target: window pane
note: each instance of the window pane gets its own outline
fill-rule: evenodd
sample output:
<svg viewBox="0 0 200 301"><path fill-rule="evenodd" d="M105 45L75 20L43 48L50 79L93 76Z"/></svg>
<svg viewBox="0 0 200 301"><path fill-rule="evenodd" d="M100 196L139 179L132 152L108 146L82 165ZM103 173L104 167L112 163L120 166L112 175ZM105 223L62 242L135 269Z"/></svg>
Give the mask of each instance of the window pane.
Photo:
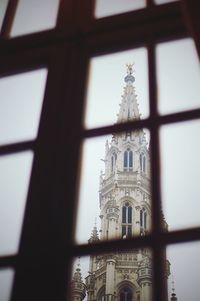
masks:
<svg viewBox="0 0 200 301"><path fill-rule="evenodd" d="M151 229L151 200L150 165L149 150L148 146L149 140L148 131L146 136L145 131L141 130L131 132L131 137L125 133L117 134L113 136L106 136L95 138L90 138L85 140L83 146L81 177L79 195L79 203L76 230L76 239L77 243L86 243L90 238L90 242L100 240L117 239L122 237L122 229L123 223L129 223L131 216L131 210L128 215L128 207L126 207L126 216L124 207L128 202L128 206L132 207L132 224L133 236L149 233ZM127 143L132 150L135 162L132 169L128 170L124 170L123 161L124 150L127 149ZM147 157L147 164L146 173L141 172L139 161L140 154L138 150L145 152ZM144 206L147 211L147 228L145 233L140 224L140 211ZM113 172L111 169L112 152L114 148L117 153L116 167ZM135 142L130 144L130 140Z"/></svg>
<svg viewBox="0 0 200 301"><path fill-rule="evenodd" d="M118 0L108 0L110 1L104 0L96 0L95 15L96 18L100 18L108 16L114 15L131 11L140 9L145 7L146 5L146 0L122 0L124 1Z"/></svg>
<svg viewBox="0 0 200 301"><path fill-rule="evenodd" d="M89 82L87 94L85 122L86 128L90 128L114 124L117 122L124 122L130 120L142 118L146 118L149 114L148 89L147 52L145 48L138 48L140 49L131 50L109 55L101 56L91 59L90 66ZM126 65L130 63L134 63L131 70L131 64L128 69ZM116 113L118 114L116 118Z"/></svg>
<svg viewBox="0 0 200 301"><path fill-rule="evenodd" d="M185 300L198 301L200 296L199 274L200 266L199 256L200 252L200 243L197 242L190 243L178 244L167 247L167 257L170 263L170 269L171 274L169 278L168 290L169 294L169 299L172 293L176 293L177 300Z"/></svg>
<svg viewBox="0 0 200 301"><path fill-rule="evenodd" d="M37 133L40 116L42 105L44 90L46 82L47 70L42 68L41 70L37 70L3 78L0 79L0 104L1 108L0 113L0 144L22 141L28 139L32 139L36 137Z"/></svg>
<svg viewBox="0 0 200 301"><path fill-rule="evenodd" d="M123 206L122 211L122 223L126 223L126 217L127 207L125 206Z"/></svg>
<svg viewBox="0 0 200 301"><path fill-rule="evenodd" d="M144 212L144 227L146 230L146 224L147 218L147 214L148 213Z"/></svg>
<svg viewBox="0 0 200 301"><path fill-rule="evenodd" d="M157 60L158 82L158 98L159 112L162 114L166 114L180 111L184 111L190 109L200 108L200 71L198 59L194 43L191 39L184 39L173 42L159 44L157 48Z"/></svg>
<svg viewBox="0 0 200 301"><path fill-rule="evenodd" d="M199 186L200 172L200 161L199 157L200 151L200 140L198 139L200 131L200 120L175 124L162 127L160 132L161 144L161 176L162 194L164 214L170 230L186 227L200 226L200 206L199 197L200 190Z"/></svg>
<svg viewBox="0 0 200 301"><path fill-rule="evenodd" d="M143 228L143 212L144 211L140 210L140 224Z"/></svg>
<svg viewBox="0 0 200 301"><path fill-rule="evenodd" d="M21 228L23 220L24 211L30 176L33 156L32 152L27 151L19 154L11 155L0 157L0 222L0 255L11 254L17 252L19 243Z"/></svg>
<svg viewBox="0 0 200 301"><path fill-rule="evenodd" d="M132 223L132 207L128 207L128 223Z"/></svg>
<svg viewBox="0 0 200 301"><path fill-rule="evenodd" d="M124 153L124 168L127 168L128 166L128 153L126 150Z"/></svg>
<svg viewBox="0 0 200 301"><path fill-rule="evenodd" d="M169 3L179 1L181 0L155 0L153 1L157 4L162 4Z"/></svg>
<svg viewBox="0 0 200 301"><path fill-rule="evenodd" d="M118 252L104 254L100 254L74 259L72 270L71 293L69 300L75 301L76 300L82 300L80 297L88 296L83 300L96 300L100 301L111 300L127 301L138 300L152 301L152 255L151 250L147 249L128 250L125 252L119 250ZM120 299L121 294L126 291L128 291L131 295L132 299ZM141 298L145 295L145 299ZM76 299L78 297L81 299Z"/></svg>
<svg viewBox="0 0 200 301"><path fill-rule="evenodd" d="M19 0L19 1L11 32L11 37L27 34L53 28L55 27L57 18L57 14L60 0L47 0L43 1L39 0L31 1L33 0Z"/></svg>
<svg viewBox="0 0 200 301"><path fill-rule="evenodd" d="M0 270L0 300L3 301L9 301L10 299L12 287L13 282L14 272L12 269L8 268L6 269L4 269Z"/></svg>
<svg viewBox="0 0 200 301"><path fill-rule="evenodd" d="M130 226L128 226L128 231L127 236L128 238L132 237L132 227Z"/></svg>
<svg viewBox="0 0 200 301"><path fill-rule="evenodd" d="M1 0L0 3L0 31L2 26L3 21L7 6L8 2L8 0Z"/></svg>
<svg viewBox="0 0 200 301"><path fill-rule="evenodd" d="M127 237L126 232L126 226L122 226L122 233L121 238L123 238L123 239Z"/></svg>
<svg viewBox="0 0 200 301"><path fill-rule="evenodd" d="M133 166L133 155L132 151L129 151L129 167L132 168Z"/></svg>

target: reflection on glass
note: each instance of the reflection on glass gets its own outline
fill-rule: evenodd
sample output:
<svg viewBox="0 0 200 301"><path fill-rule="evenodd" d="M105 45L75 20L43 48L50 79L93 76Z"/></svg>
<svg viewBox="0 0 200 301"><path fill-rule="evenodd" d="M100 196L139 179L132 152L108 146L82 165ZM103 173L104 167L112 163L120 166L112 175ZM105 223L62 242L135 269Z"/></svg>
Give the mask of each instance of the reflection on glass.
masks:
<svg viewBox="0 0 200 301"><path fill-rule="evenodd" d="M96 18L100 18L108 16L114 15L131 11L140 9L145 7L146 5L146 0L133 0L135 1L126 0L120 1L122 0L108 0L110 1L102 0L96 0L95 12L95 16Z"/></svg>
<svg viewBox="0 0 200 301"><path fill-rule="evenodd" d="M200 131L200 120L175 124L168 126L163 126L160 133L161 143L161 176L162 194L164 214L170 230L186 227L200 226L200 204L198 196L200 192L199 184L200 174L200 162L199 158L200 148L200 142L198 138Z"/></svg>
<svg viewBox="0 0 200 301"><path fill-rule="evenodd" d="M0 31L2 26L3 21L7 6L8 2L8 0L1 0L0 3Z"/></svg>
<svg viewBox="0 0 200 301"><path fill-rule="evenodd" d="M9 268L0 270L0 300L3 301L9 301L10 299L12 287L13 282L14 272L11 268L7 269Z"/></svg>
<svg viewBox="0 0 200 301"><path fill-rule="evenodd" d="M90 66L89 83L87 96L85 120L85 126L88 128L114 124L116 121L116 113L120 113L118 107L121 103L120 94L125 101L126 94L129 94L131 98L135 98L135 106L137 106L139 111L135 112L135 116L130 115L128 119L134 119L145 118L149 115L148 96L148 85L147 56L147 52L145 48L140 48L138 49L121 52L116 54L101 56L92 59ZM126 69L126 64L133 64L132 69L132 74L129 74L131 70ZM118 122L123 122L125 118L118 116ZM127 77L128 74L132 77ZM124 88L124 94L123 91L123 86Z"/></svg>
<svg viewBox="0 0 200 301"><path fill-rule="evenodd" d="M159 112L162 114L172 113L175 112L198 108L200 107L200 71L198 59L194 43L191 39L184 39L173 42L159 44L157 48L158 93L158 98Z"/></svg>
<svg viewBox="0 0 200 301"><path fill-rule="evenodd" d="M181 0L155 0L153 1L157 4L162 4L169 3L179 1Z"/></svg>
<svg viewBox="0 0 200 301"><path fill-rule="evenodd" d="M172 245L167 248L167 256L170 262L171 276L170 274L169 281L168 289L169 295L169 300L173 293L178 300L185 300L198 301L200 296L199 276L200 264L199 260L200 248L200 242L194 242L192 243L188 243Z"/></svg>
<svg viewBox="0 0 200 301"><path fill-rule="evenodd" d="M79 300L83 300L87 301L94 300L109 300L128 301L137 300L148 301L152 300L152 255L150 249L139 249L135 250L120 251L111 253L94 255L89 257L85 257L77 259L74 262L72 273L71 292L71 301Z"/></svg>
<svg viewBox="0 0 200 301"><path fill-rule="evenodd" d="M7 143L16 142L28 139L32 139L36 137L40 116L47 73L47 69L40 69L42 70L37 70L3 78L0 79L0 104L1 108L0 113L0 144Z"/></svg>
<svg viewBox="0 0 200 301"><path fill-rule="evenodd" d="M43 1L39 0L20 0L18 4L17 9L12 28L11 33L11 37L13 37L39 31L50 29L55 27L57 18L57 14L59 6L59 0L47 0Z"/></svg>
<svg viewBox="0 0 200 301"><path fill-rule="evenodd" d="M18 249L19 242L21 229L23 218L26 199L30 175L32 163L33 153L28 151L22 153L0 157L0 184L1 182L0 191L0 255L16 253Z"/></svg>
<svg viewBox="0 0 200 301"><path fill-rule="evenodd" d="M76 239L77 243L92 243L100 240L117 239L124 239L140 235L145 235L150 232L151 226L151 204L150 181L150 161L148 144L149 138L148 132L141 130L123 133L119 133L111 136L87 139L83 146L83 160L81 176L81 184L79 196L79 207L77 220ZM99 216L99 219L95 219Z"/></svg>

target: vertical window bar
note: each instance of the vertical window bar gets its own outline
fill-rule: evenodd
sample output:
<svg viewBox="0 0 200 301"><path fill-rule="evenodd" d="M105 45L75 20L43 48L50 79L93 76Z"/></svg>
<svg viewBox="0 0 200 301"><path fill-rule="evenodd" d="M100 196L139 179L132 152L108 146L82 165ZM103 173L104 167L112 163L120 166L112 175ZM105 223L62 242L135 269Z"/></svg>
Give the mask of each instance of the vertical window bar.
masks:
<svg viewBox="0 0 200 301"><path fill-rule="evenodd" d="M153 300L158 301L162 300L166 301L167 299L164 282L165 278L163 277L164 273L163 263L162 248L160 244L159 236L161 232L161 207L160 198L159 165L159 140L157 120L157 101L156 78L156 68L155 47L154 43L150 43L148 47L148 57L149 87L150 112L151 124L151 161L152 169L151 167L152 199L152 220L154 236L153 259L153 295Z"/></svg>
<svg viewBox="0 0 200 301"><path fill-rule="evenodd" d="M150 7L155 5L154 0L146 0L147 4L147 8L151 8Z"/></svg>
<svg viewBox="0 0 200 301"><path fill-rule="evenodd" d="M19 0L9 0L6 11L2 25L1 31L1 35L3 38L7 38L9 36L13 22L16 11L16 10Z"/></svg>

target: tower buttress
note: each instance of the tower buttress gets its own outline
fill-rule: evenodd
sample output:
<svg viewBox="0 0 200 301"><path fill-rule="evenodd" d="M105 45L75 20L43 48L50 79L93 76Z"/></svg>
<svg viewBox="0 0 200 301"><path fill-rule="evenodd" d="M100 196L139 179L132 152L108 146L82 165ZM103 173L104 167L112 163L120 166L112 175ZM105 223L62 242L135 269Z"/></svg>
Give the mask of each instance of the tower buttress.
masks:
<svg viewBox="0 0 200 301"><path fill-rule="evenodd" d="M115 269L116 259L115 261L114 256L110 255L112 256L108 256L106 262L106 291L105 291L107 298L108 301L112 301L113 299L115 288Z"/></svg>
<svg viewBox="0 0 200 301"><path fill-rule="evenodd" d="M147 255L138 263L138 267L139 266L137 271L138 277L137 281L141 288L140 299L140 301L151 301L152 299L152 261L149 255Z"/></svg>

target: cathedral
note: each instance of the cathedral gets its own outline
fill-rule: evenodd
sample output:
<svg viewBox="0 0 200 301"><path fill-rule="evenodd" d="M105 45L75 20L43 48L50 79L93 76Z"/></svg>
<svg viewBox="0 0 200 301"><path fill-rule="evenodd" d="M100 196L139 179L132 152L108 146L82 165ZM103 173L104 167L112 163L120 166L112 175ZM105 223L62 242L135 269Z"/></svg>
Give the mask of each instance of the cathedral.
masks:
<svg viewBox="0 0 200 301"><path fill-rule="evenodd" d="M111 141L106 141L105 146L105 171L100 174L100 182L99 195L101 227L98 234L96 224L93 229L91 236L88 242L91 244L101 240L120 239L124 239L136 236L143 236L147 234L151 231L151 196L149 143L144 129L137 130L114 134L112 136ZM90 262L88 275L83 282L79 266L75 271L72 281L72 300L80 301L84 300L91 301L152 301L152 264L151 253L149 249L135 249L116 253L90 256ZM140 114L137 102L134 85L135 79L133 75L132 65L127 65L127 74L124 79L125 85L118 115L117 122L120 123L140 119ZM177 301L176 295L174 291L171 297L171 301ZM170 273L167 259L166 280ZM167 224L163 217L163 227L167 232Z"/></svg>

